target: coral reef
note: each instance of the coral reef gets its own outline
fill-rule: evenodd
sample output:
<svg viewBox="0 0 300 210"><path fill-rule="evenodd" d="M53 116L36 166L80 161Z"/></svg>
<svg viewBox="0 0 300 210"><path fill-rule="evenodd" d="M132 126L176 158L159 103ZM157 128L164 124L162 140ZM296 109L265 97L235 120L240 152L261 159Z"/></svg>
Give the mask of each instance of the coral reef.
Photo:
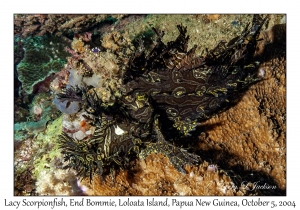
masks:
<svg viewBox="0 0 300 210"><path fill-rule="evenodd" d="M215 115L215 109L204 113L210 118L202 117L200 127L196 121L172 120L168 123L163 122L163 111L153 122L162 121L162 125L153 124L162 128L162 133L155 131L142 138L145 144L136 139L135 146L127 145L130 151L129 160L124 160L122 154L111 156L109 161L104 161L103 157L83 157L85 162L97 159L102 161L93 161L99 169L91 168L80 174L89 178L79 181L82 177L74 175L74 171L66 172L65 168L72 167L79 171L78 163L70 155L80 141L87 149L96 149L96 144L84 145L89 139L97 141L93 136L102 136L99 126L114 120L111 129L115 134L112 138L126 135L137 113L116 105L124 93L128 104L136 106L145 113L152 113L147 96L139 94L130 99L130 88L134 89L143 87L139 81L139 85L131 82L146 74L141 66L153 68L149 59L152 49L165 49L163 43L176 43L174 49L184 49L187 56L183 58L179 52L168 53L151 54L164 59L165 69L175 68L191 64L194 55L204 55L203 58L215 62L222 53L224 45L220 45L206 54L202 54L203 49L213 49L218 40L224 40L232 44L238 40L230 42L230 38L241 36L246 23L251 21L253 15L133 15L116 17L111 25L105 17L97 22L92 18L80 19L80 14L70 21L65 21L65 27L58 29L57 24L51 21L56 19L62 21L73 17L54 15L49 22L50 15L44 15L45 20L49 20L45 25L40 15L16 15L15 32L26 36L30 34L45 34L52 31L58 35L74 36L73 41L65 50L71 54L61 71L42 79L37 92L47 92L50 88L56 95L54 102L64 112L78 103L78 108L71 114L65 114L57 121L51 122L59 115L52 109L47 112L53 114L51 120L45 123L42 130L31 133L32 129L24 129L31 123L42 123L46 112L42 102L35 100L30 106L14 107L21 115L16 117L15 148L15 195L145 195L285 195L286 176L285 123L286 114L285 99L285 24L277 25L283 15L268 15L268 21L265 27L275 26L261 33L258 42L254 61L260 60L247 70L258 73L253 74L241 76L238 81L250 82L242 88L254 83L239 100L233 100L234 107L226 107L226 111ZM175 158L159 146L154 144L154 137L162 135L167 136L166 140L172 140L172 144L187 147L201 157L200 165L184 166L185 163L193 163L196 156L180 156L180 151L176 151L179 159ZM175 25L179 22L188 26L186 32L189 36L189 42L175 40L178 35ZM256 183L273 185L276 189L266 190L260 189L250 190L243 186L244 182L251 188ZM151 26L157 28L158 37L161 30L166 31L165 35L153 42L156 33L152 31ZM61 149L67 161L69 157L70 162L63 162L58 143L66 145ZM221 96L222 92L220 88L211 92L212 97L217 94ZM27 184L23 186L19 185L21 179L27 180ZM173 122L175 127L170 130L165 129ZM124 110L119 116L115 110L120 108ZM64 135L58 138L61 125ZM128 74L128 66L135 72ZM239 52L250 52L241 47ZM180 59L184 60L188 64L178 63ZM162 110L173 108L163 105ZM93 28L91 32L80 33L89 29ZM122 84L130 84L124 90ZM154 154L154 150L158 150L163 153ZM102 172L113 176L101 176ZM125 117L130 123L120 120ZM192 48L196 44L200 44L199 48ZM141 159L133 157L137 153ZM119 164L126 166L119 169ZM91 180L90 175L96 172ZM179 136L183 137L183 141L179 140ZM239 64L239 59L233 59ZM258 78L264 78L257 83ZM99 113L105 114L99 118ZM29 122L23 122L29 117Z"/></svg>
<svg viewBox="0 0 300 210"><path fill-rule="evenodd" d="M103 22L108 21L115 21L123 17L124 15L104 15L97 14L99 15L89 14L67 14L69 15L61 14L15 14L14 21L14 31L15 35L20 34L24 37L31 35L36 35L41 36L47 33L54 34L58 36L65 35L71 35L75 33L81 33L95 27Z"/></svg>

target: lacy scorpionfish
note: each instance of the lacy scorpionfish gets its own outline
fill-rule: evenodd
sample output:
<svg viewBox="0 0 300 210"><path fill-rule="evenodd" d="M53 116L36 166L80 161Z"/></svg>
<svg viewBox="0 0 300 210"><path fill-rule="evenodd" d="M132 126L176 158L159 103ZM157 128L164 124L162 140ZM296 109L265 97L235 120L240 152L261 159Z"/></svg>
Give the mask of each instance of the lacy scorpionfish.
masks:
<svg viewBox="0 0 300 210"><path fill-rule="evenodd" d="M142 45L131 59L123 76L123 84L120 94L112 105L108 105L101 101L96 92L89 87L70 87L63 93L58 94L58 99L63 100L72 98L81 101L83 109L91 115L96 128L93 137L81 140L73 138L64 133L60 136L60 145L65 160L68 164L65 168L74 168L80 177L91 177L97 173L101 177L117 168L127 168L131 160L146 157L152 152L161 153L168 157L170 161L178 171L184 173L185 164L197 164L200 160L199 156L184 149L180 145L180 139L193 133L197 125L202 121L231 106L239 99L241 94L252 84L261 79L257 72L259 63L254 58L259 33L266 20L258 16L254 16L252 26L248 25L240 35L227 43L222 41L213 49L200 56L195 55L196 46L187 51L189 36L185 35L187 31L185 27L178 25L179 35L176 40L163 44L162 39L164 33L154 29L157 35L156 45L147 55Z"/></svg>

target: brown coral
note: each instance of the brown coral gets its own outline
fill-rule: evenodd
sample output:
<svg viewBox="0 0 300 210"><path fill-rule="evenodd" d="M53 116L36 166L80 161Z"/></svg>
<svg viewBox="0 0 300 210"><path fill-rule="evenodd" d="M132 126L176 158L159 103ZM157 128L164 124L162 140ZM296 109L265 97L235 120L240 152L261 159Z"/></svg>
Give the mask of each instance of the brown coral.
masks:
<svg viewBox="0 0 300 210"><path fill-rule="evenodd" d="M94 179L93 183L89 183L89 180L84 180L82 184L86 185L90 190L86 194L93 195L160 195L164 196L185 195L235 195L239 190L235 188L229 177L225 173L224 171L211 172L207 169L209 164L205 161L200 167L187 167L187 174L183 174L177 171L172 165L167 158L160 154L156 155L152 154L144 160L139 161L132 169L134 173L127 171L121 171L114 180L107 178L105 183L101 183L100 178L98 177Z"/></svg>
<svg viewBox="0 0 300 210"><path fill-rule="evenodd" d="M285 43L272 42L260 49L261 54L263 61L259 70L265 72L265 76L264 80L251 88L237 105L228 111L218 115L207 121L202 125L210 127L214 126L214 130L206 130L208 137L200 139L200 148L208 151L215 150L218 155L211 155L212 159L227 168L239 168L244 172L240 174L246 176L241 179L248 179L252 176L251 180L260 182L262 184L266 183L276 185L278 189L276 193L284 193L286 186L286 113L286 88L285 71L286 67L285 52ZM280 33L275 35L277 40L285 37L285 30ZM269 31L262 33L274 33L274 28ZM263 193L271 194L276 192L266 191ZM268 34L269 37L275 34Z"/></svg>

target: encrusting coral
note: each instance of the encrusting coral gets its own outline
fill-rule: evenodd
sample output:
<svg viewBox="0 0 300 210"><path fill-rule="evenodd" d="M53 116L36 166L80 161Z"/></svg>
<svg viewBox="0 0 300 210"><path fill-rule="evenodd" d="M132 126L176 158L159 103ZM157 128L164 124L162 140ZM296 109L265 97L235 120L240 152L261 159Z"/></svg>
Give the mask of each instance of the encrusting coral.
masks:
<svg viewBox="0 0 300 210"><path fill-rule="evenodd" d="M85 191L87 195L117 195L121 196L128 195L140 195L151 196L155 195L166 196L175 196L182 195L180 196L197 195L233 195L244 194L240 188L235 186L235 185L225 171L217 169L213 171L209 167L215 168L215 166L211 166L206 162L202 163L199 167L193 167L187 166L186 169L187 173L184 174L177 171L166 157L160 154L152 154L145 159L140 161L129 170L122 171L113 179L110 177L106 177L104 184L97 176L91 184L88 180L82 181L82 184L86 186L89 190Z"/></svg>
<svg viewBox="0 0 300 210"><path fill-rule="evenodd" d="M33 38L29 37L24 40L24 46L25 54L23 59L17 66L18 79L22 83L22 87L28 94L32 93L34 86L38 83L44 80L52 73L60 71L63 66L65 62L65 58L68 54L62 49L69 44L58 38L52 38L44 36L45 37L35 37Z"/></svg>

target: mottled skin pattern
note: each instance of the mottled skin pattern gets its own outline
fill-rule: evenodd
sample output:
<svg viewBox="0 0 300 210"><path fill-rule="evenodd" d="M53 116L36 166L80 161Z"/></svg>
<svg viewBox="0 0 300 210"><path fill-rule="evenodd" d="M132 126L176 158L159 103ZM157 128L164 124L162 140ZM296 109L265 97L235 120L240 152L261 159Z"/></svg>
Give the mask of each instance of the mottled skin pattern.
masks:
<svg viewBox="0 0 300 210"><path fill-rule="evenodd" d="M258 42L257 38L261 28L266 20L254 15L252 26L245 28L241 35L232 39L229 43L221 42L212 50L207 51L206 55L195 56L196 45L188 51L187 47L189 38L186 34L186 28L178 26L180 34L176 40L165 44L161 40L163 33L154 29L158 36L155 47L147 56L142 45L129 64L123 78L122 96L117 99L112 107L107 106L100 101L97 95L88 90L83 90L82 101L86 101L83 106L85 110L94 115L96 130L92 138L79 141L71 138L66 134L61 134L61 146L65 159L70 162L65 168L74 168L80 176L92 178L94 173L101 175L113 172L115 168L129 166L130 161L136 158L144 158L153 152L165 154L177 170L184 173L184 165L189 164L194 164L200 161L200 157L182 148L179 141L180 137L189 136L200 122L233 105L250 85L261 79L257 73L258 62L254 58L255 50ZM62 100L64 95L59 95Z"/></svg>

